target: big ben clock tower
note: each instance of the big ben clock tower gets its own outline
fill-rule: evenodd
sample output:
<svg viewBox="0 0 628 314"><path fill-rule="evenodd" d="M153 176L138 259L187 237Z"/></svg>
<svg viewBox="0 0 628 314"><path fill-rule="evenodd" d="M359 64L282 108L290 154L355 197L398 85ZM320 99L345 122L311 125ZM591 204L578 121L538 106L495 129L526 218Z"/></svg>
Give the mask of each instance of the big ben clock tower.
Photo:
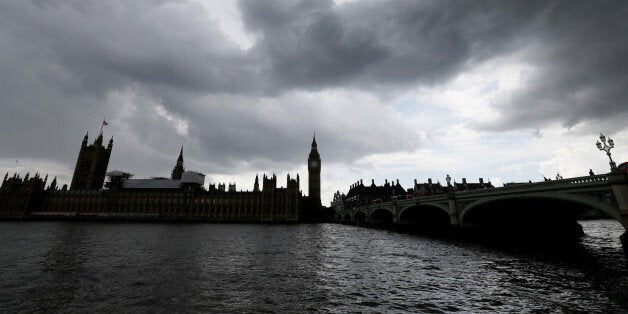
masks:
<svg viewBox="0 0 628 314"><path fill-rule="evenodd" d="M313 141L311 147L311 151L308 158L308 173L309 197L311 200L320 204L320 183L321 161L320 156L317 150L317 144L314 135Z"/></svg>

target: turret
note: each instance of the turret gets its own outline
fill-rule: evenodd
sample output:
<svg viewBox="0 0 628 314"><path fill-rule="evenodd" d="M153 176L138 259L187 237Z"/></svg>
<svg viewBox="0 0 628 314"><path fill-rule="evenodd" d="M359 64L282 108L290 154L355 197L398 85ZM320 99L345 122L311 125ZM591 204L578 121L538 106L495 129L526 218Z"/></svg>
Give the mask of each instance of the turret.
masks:
<svg viewBox="0 0 628 314"><path fill-rule="evenodd" d="M275 174L274 174L271 176L273 177L264 175L263 180L262 192L271 192L276 190L277 186L277 179Z"/></svg>
<svg viewBox="0 0 628 314"><path fill-rule="evenodd" d="M55 176L48 189L48 190L52 190L53 191L57 189L57 180L56 176Z"/></svg>
<svg viewBox="0 0 628 314"><path fill-rule="evenodd" d="M181 180L182 175L185 170L184 169L183 162L184 164L183 157L183 146L181 146L181 148L180 153L175 166L172 171L171 175L171 179L174 180Z"/></svg>
<svg viewBox="0 0 628 314"><path fill-rule="evenodd" d="M102 147L103 136L102 131L92 145L88 145L88 134L87 132L82 141L70 187L71 190L92 190L101 189L103 185L113 144L110 140L108 148Z"/></svg>
<svg viewBox="0 0 628 314"><path fill-rule="evenodd" d="M286 186L288 191L291 192L298 192L299 190L299 183L298 176L297 174L297 179L291 179L290 175L288 173L287 178L287 182Z"/></svg>
<svg viewBox="0 0 628 314"><path fill-rule="evenodd" d="M103 139L103 135L101 132L95 141L94 144L94 145L98 146L102 146Z"/></svg>

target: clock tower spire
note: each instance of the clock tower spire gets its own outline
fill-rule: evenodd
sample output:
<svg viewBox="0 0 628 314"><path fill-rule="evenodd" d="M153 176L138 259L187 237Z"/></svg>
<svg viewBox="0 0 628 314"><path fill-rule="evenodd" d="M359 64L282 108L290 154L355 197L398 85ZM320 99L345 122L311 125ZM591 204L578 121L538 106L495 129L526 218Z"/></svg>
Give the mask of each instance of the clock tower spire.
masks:
<svg viewBox="0 0 628 314"><path fill-rule="evenodd" d="M320 204L320 179L321 163L321 159L319 154L317 150L317 144L314 136L311 146L311 150L308 159L308 181L309 191L308 195L311 200Z"/></svg>

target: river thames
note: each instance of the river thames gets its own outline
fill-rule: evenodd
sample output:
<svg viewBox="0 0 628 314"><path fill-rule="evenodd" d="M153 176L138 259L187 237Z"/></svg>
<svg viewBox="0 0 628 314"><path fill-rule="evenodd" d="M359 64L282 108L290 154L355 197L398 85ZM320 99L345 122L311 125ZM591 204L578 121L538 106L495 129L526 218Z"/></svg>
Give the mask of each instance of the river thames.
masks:
<svg viewBox="0 0 628 314"><path fill-rule="evenodd" d="M548 249L517 248L462 240L437 238L335 224L275 225L97 223L85 222L0 222L0 308L5 312L42 311L87 312L301 312L305 311L332 312L358 311L363 312L528 312L532 311L555 312L628 312L628 263L618 239L623 229L615 220L580 221L586 234L581 241Z"/></svg>

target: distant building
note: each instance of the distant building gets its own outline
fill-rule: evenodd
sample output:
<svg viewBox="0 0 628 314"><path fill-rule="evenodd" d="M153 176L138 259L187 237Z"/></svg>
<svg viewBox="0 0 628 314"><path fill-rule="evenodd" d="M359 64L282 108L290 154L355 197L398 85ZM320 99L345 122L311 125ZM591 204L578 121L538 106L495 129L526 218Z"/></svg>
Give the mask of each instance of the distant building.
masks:
<svg viewBox="0 0 628 314"><path fill-rule="evenodd" d="M315 136L314 135L308 159L308 196L303 198L303 210L302 221L320 221L325 220L325 214L322 210L321 197L321 181L320 177L321 169L321 159L317 147Z"/></svg>
<svg viewBox="0 0 628 314"><path fill-rule="evenodd" d="M433 195L438 194L446 193L450 191L473 191L477 190L491 188L495 188L490 181L486 183L484 182L483 178L479 178L479 183L468 183L466 178L462 178L462 182L458 183L454 181L451 185L451 187L443 186L439 182L433 183L431 178L429 178L427 183L417 183L417 180L414 181L413 195L416 197Z"/></svg>
<svg viewBox="0 0 628 314"><path fill-rule="evenodd" d="M415 179L413 188L405 190L399 183L399 179L394 182L386 180L382 186L376 186L373 179L370 186L364 185L362 180L358 181L350 186L347 195L337 191L334 195L331 205L335 212L339 212L356 207L392 201L401 198L407 198L422 197L441 194L456 191L470 191L495 187L490 182L486 183L481 177L478 183L468 183L464 177L461 183L453 182L450 187L441 185L439 182L434 183L430 177L427 183L419 183Z"/></svg>
<svg viewBox="0 0 628 314"><path fill-rule="evenodd" d="M101 132L93 144L88 145L88 134L86 134L82 142L78 156L75 168L70 187L70 190L85 190L102 189L113 144L113 137L111 138L107 147L102 146L103 136Z"/></svg>
<svg viewBox="0 0 628 314"><path fill-rule="evenodd" d="M113 171L106 174L108 175L109 181L106 186L109 190L122 189L141 189L145 190L152 189L156 190L165 189L179 189L187 187L201 188L203 186L205 179L205 175L197 172L191 171L184 172L178 177L181 179L172 179L157 177L146 179L131 179L132 175L121 171Z"/></svg>
<svg viewBox="0 0 628 314"><path fill-rule="evenodd" d="M483 178L479 178L479 182L477 183L467 183L467 182L466 178L462 178L462 182L458 183L454 182L452 185L454 189L454 191L474 191L478 190L494 188L493 184L489 181L485 183Z"/></svg>
<svg viewBox="0 0 628 314"><path fill-rule="evenodd" d="M380 186L376 186L373 179L370 186L364 185L362 180L359 181L351 185L347 194L343 196L338 191L334 197L335 203L334 208L338 208L340 199L342 199L342 207L349 208L366 205L376 202L386 202L391 200L393 196L406 195L407 191L399 184L399 179L395 183L391 181L390 184L386 178L384 185Z"/></svg>
<svg viewBox="0 0 628 314"><path fill-rule="evenodd" d="M432 178L428 178L428 183L417 183L416 178L414 182L413 195L417 197L424 196L446 193L447 191L446 186L444 187L439 183L441 182L433 183Z"/></svg>
<svg viewBox="0 0 628 314"><path fill-rule="evenodd" d="M277 177L264 175L261 189L256 175L253 191L236 191L235 183L229 185L227 190L224 183L209 185L208 189L204 188L205 174L192 171L185 171L182 148L170 178L134 179L132 174L120 171L106 172L113 141L111 139L107 148L102 147L102 133L92 145L87 145L87 134L82 143L70 190L57 190L56 179L45 189L47 178L43 179L38 176L21 179L17 174L10 178L7 173L0 188L0 218L80 219L139 220L170 221L174 220L191 221L260 222L297 222L305 219L310 220L320 212L320 159L314 139L308 161L310 180L310 197L304 197L301 192L299 175L293 179L288 174L285 187L277 187ZM109 180L102 190L105 173Z"/></svg>
<svg viewBox="0 0 628 314"><path fill-rule="evenodd" d="M22 218L26 212L32 211L41 208L44 198L44 190L48 178L47 176L43 179L37 174L31 178L28 173L22 178L16 173L10 178L7 173L4 177L0 190L0 217L5 218ZM56 188L56 177L50 185Z"/></svg>
<svg viewBox="0 0 628 314"><path fill-rule="evenodd" d="M311 150L308 159L308 183L309 191L308 195L311 200L320 202L321 196L321 184L320 180L321 164L321 159L317 149L317 144L314 136L311 146Z"/></svg>

